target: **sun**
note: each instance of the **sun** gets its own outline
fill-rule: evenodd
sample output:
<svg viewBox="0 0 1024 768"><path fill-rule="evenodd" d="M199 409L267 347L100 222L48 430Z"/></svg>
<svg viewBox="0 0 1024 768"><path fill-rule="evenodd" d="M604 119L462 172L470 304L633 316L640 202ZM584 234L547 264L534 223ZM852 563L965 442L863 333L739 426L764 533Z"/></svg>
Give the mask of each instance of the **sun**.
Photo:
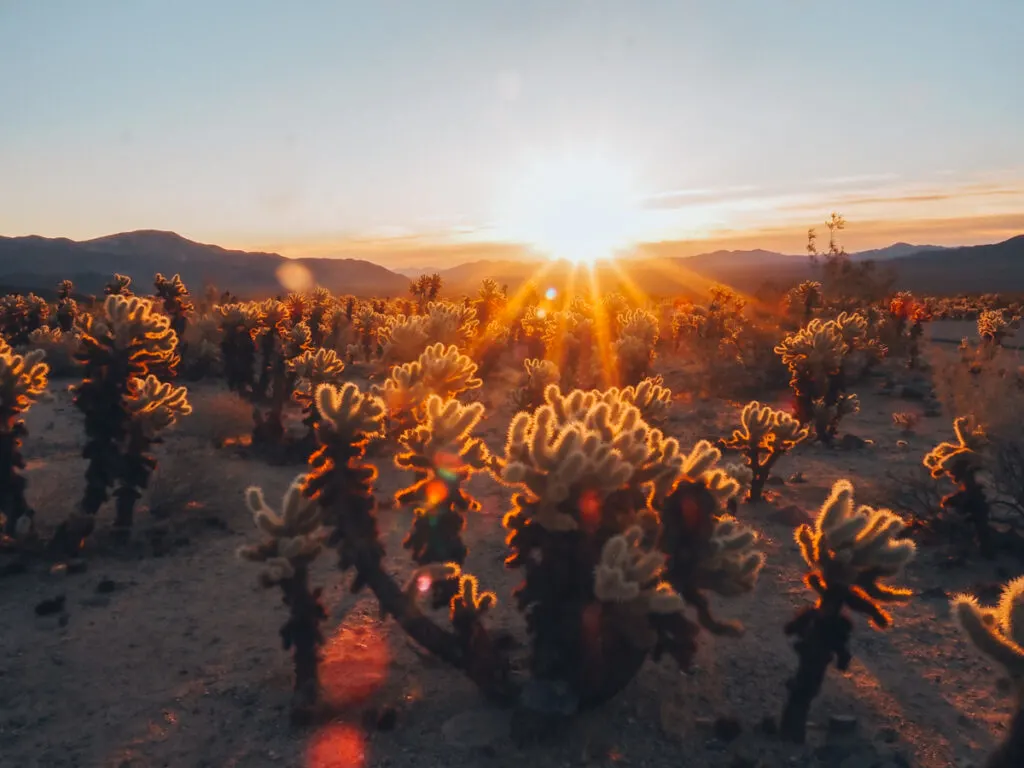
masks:
<svg viewBox="0 0 1024 768"><path fill-rule="evenodd" d="M499 207L497 225L503 238L523 244L553 259L566 260L576 264L592 264L597 261L612 258L636 244L640 233L640 209L630 174L599 155L568 154L538 162L528 168L508 189Z"/></svg>

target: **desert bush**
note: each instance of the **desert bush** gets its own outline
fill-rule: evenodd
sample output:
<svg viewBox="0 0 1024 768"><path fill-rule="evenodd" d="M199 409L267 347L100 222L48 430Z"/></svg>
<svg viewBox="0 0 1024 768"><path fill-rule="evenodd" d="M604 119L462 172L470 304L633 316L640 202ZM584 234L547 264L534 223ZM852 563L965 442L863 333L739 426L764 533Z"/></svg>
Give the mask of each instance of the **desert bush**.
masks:
<svg viewBox="0 0 1024 768"><path fill-rule="evenodd" d="M994 608L982 608L973 596L965 594L955 595L952 601L952 609L958 623L973 646L1004 669L1011 682L1015 700L1015 707L1007 735L1002 743L986 762L987 768L1014 768L1024 764L1024 576L1011 581L1004 586L998 605Z"/></svg>
<svg viewBox="0 0 1024 768"><path fill-rule="evenodd" d="M912 541L897 538L905 528L905 522L891 511L855 505L853 485L845 479L834 484L813 525L802 524L794 534L802 555L810 569L804 583L818 595L816 605L801 610L785 629L786 634L796 637L794 646L799 658L799 668L787 684L788 694L781 721L781 733L788 740L804 742L807 717L813 700L820 692L828 667L834 661L838 669L846 671L852 659L849 640L853 627L845 609L865 614L877 629L890 627L891 618L882 605L910 598L912 591L882 583L898 574L917 550Z"/></svg>
<svg viewBox="0 0 1024 768"><path fill-rule="evenodd" d="M160 433L181 417L191 413L186 389L161 382L149 372L151 365L165 365L173 359L177 340L167 317L155 311L152 302L140 298L109 295L104 303L102 319L88 318L83 329L81 361L84 365L84 380L74 388L74 404L85 416L86 444L82 455L89 461L86 473L87 486L77 514L61 525L55 535L54 546L74 554L93 529L96 515L114 487L116 502L115 533L119 539L125 539L132 525L134 506L156 465L156 460L149 452L154 444L161 442Z"/></svg>
<svg viewBox="0 0 1024 768"><path fill-rule="evenodd" d="M266 588L277 586L281 591L284 604L289 607L289 617L280 630L284 650L292 650L295 674L291 714L293 722L304 723L311 719L319 696L318 655L324 640L320 625L328 616L321 600L322 588L310 589L308 568L321 552L326 533L321 523L322 509L301 493L306 477L300 474L285 493L280 514L267 506L261 488L251 487L245 491L246 502L257 528L267 537L263 543L241 547L237 552L241 558L264 564L259 583Z"/></svg>
<svg viewBox="0 0 1024 768"><path fill-rule="evenodd" d="M762 499L763 489L775 465L779 459L808 437L810 431L790 415L753 400L745 406L741 413L741 427L733 432L732 436L721 444L724 448L741 452L751 475L748 501L755 504Z"/></svg>
<svg viewBox="0 0 1024 768"><path fill-rule="evenodd" d="M23 438L28 434L22 417L46 391L49 370L42 351L36 350L23 355L17 354L0 338L0 535L24 538L32 534L34 514L25 497L27 482L21 472L25 467L25 461L21 451Z"/></svg>

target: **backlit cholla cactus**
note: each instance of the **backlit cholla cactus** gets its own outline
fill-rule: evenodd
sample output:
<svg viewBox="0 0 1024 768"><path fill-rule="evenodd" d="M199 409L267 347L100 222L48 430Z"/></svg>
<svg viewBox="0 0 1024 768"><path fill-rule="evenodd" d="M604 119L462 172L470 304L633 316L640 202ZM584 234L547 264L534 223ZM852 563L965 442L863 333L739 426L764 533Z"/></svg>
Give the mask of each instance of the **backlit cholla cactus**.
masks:
<svg viewBox="0 0 1024 768"><path fill-rule="evenodd" d="M601 554L610 545L608 568L619 562L614 537L625 535L627 544L643 548L643 558L658 562L656 581L643 584L641 590L660 589L656 582L664 580L706 620L710 615L701 589L719 585L709 574L723 571L712 563L710 543L722 506L738 487L714 466L719 453L703 442L688 455L682 453L677 442L644 422L637 407L619 397L577 390L563 396L554 385L545 392L546 403L534 412L519 413L512 421L503 457L494 463L500 480L519 489L503 524L510 530L508 567L525 569L525 580L516 591L518 605L526 613L533 646L534 707L560 690L568 690L572 706L586 706L616 693L634 674L648 652L670 654L685 666L693 656L698 628L680 611L662 612L649 603L635 604L624 614L620 605L606 606L596 591L611 586L601 569ZM700 540L688 522L699 517L707 524ZM581 662L595 656L604 667L599 671ZM689 501L705 504L695 514ZM707 626L719 629L723 626L708 619ZM575 628L587 627L583 638ZM642 537L630 529L641 527Z"/></svg>
<svg viewBox="0 0 1024 768"><path fill-rule="evenodd" d="M316 406L322 417L315 429L319 447L309 458L310 471L303 486L303 495L318 502L322 510L324 524L333 530L327 544L338 549L341 569L357 568L357 575L352 584L352 591L356 592L364 586L366 574L379 568L383 553L378 534L373 486L377 476L376 466L363 463L367 443L383 433L386 410L384 402L377 396L361 392L356 384L349 382L340 387L327 384L320 385L315 392Z"/></svg>
<svg viewBox="0 0 1024 768"><path fill-rule="evenodd" d="M479 324L475 308L469 305L440 301L427 304L427 327L429 343L433 345L439 343L446 346L454 345L462 349L466 349L476 334Z"/></svg>
<svg viewBox="0 0 1024 768"><path fill-rule="evenodd" d="M0 299L0 333L12 346L17 348L24 347L28 342L29 335L34 331L45 326L50 312L50 306L45 300L34 294L30 293L26 296L10 294Z"/></svg>
<svg viewBox="0 0 1024 768"><path fill-rule="evenodd" d="M546 357L557 364L562 375L562 384L566 386L580 385L585 386L592 384L601 368L599 359L595 357L595 332L593 319L582 313L569 310L548 313L544 319L543 334L543 347L546 351Z"/></svg>
<svg viewBox="0 0 1024 768"><path fill-rule="evenodd" d="M885 357L887 349L872 333L867 316L860 312L841 312L834 321L839 332L846 346L842 363L843 371L847 378L854 376L863 376Z"/></svg>
<svg viewBox="0 0 1024 768"><path fill-rule="evenodd" d="M1002 346L1003 341L1010 333L1010 327L1002 311L998 310L982 310L979 315L977 321L977 330L983 346L993 348Z"/></svg>
<svg viewBox="0 0 1024 768"><path fill-rule="evenodd" d="M95 516L114 487L117 500L115 534L125 538L132 524L134 504L157 462L147 451L152 443L159 442L158 431L189 411L183 389L164 389L158 380L149 376L151 366L163 371L173 371L177 338L167 317L157 312L150 300L114 294L106 297L101 317L87 316L83 327L80 360L84 365L84 381L74 388L74 404L85 416L86 443L83 454L89 461L86 473L86 489L80 505L80 515L73 516L56 532L55 545L72 553L77 552L83 540L93 529Z"/></svg>
<svg viewBox="0 0 1024 768"><path fill-rule="evenodd" d="M516 410L533 410L544 403L544 394L548 386L559 383L561 375L557 365L551 361L539 359L525 359L524 364L524 378L520 387L512 390L509 394L509 401Z"/></svg>
<svg viewBox="0 0 1024 768"><path fill-rule="evenodd" d="M660 426L667 420L671 406L672 391L663 386L663 379L659 376L643 379L637 384L621 388L612 388L606 392L608 398L620 398L624 401L637 407L646 423L653 426Z"/></svg>
<svg viewBox="0 0 1024 768"><path fill-rule="evenodd" d="M850 348L843 336L843 327L835 320L814 319L799 331L788 335L775 349L792 374L790 384L795 396L795 416L801 424L813 423L816 437L823 442L832 443L842 417L859 411L859 402L855 394L847 394L844 362Z"/></svg>
<svg viewBox="0 0 1024 768"><path fill-rule="evenodd" d="M310 348L311 333L305 321L293 322L287 306L283 301L269 300L260 305L261 324L257 332L256 341L261 353L260 370L257 392L260 399L267 398L267 407L254 409L253 445L273 451L282 450L288 443L284 422L284 410L292 395L295 379L289 367L289 361Z"/></svg>
<svg viewBox="0 0 1024 768"><path fill-rule="evenodd" d="M211 314L194 316L185 328L184 338L181 345L181 361L180 365L183 376L192 381L200 380L212 374L223 375L226 370L222 355L222 343L224 338L219 317Z"/></svg>
<svg viewBox="0 0 1024 768"><path fill-rule="evenodd" d="M154 283L157 297L163 302L163 310L171 319L171 326L181 342L187 325L189 315L193 312L194 306L190 299L189 292L178 273L169 278L159 273L155 276Z"/></svg>
<svg viewBox="0 0 1024 768"><path fill-rule="evenodd" d="M658 634L648 617L654 615L685 614L686 603L662 577L666 559L663 553L644 546L645 532L640 526L635 526L608 539L603 548L594 575L594 594L608 620L623 628L633 645L642 649L653 650L658 642Z"/></svg>
<svg viewBox="0 0 1024 768"><path fill-rule="evenodd" d="M794 318L802 325L806 325L813 317L814 311L821 306L823 299L822 283L815 281L803 281L787 293L785 298L786 308L790 316Z"/></svg>
<svg viewBox="0 0 1024 768"><path fill-rule="evenodd" d="M977 475L984 468L985 456L983 451L988 441L984 432L970 417L958 417L953 424L956 442L943 442L934 447L924 458L923 462L935 479L945 476L958 486L957 490L941 499L943 508L952 510L965 517L972 525L982 556L989 558L994 556L995 548L989 523L990 505L983 485Z"/></svg>
<svg viewBox="0 0 1024 768"><path fill-rule="evenodd" d="M292 398L303 408L305 416L304 423L310 430L311 436L319 419L315 401L315 393L318 387L323 384L339 385L343 383L345 364L333 349L308 349L288 361L289 372L295 382Z"/></svg>
<svg viewBox="0 0 1024 768"><path fill-rule="evenodd" d="M386 402L388 416L390 423L389 432L396 436L422 415L422 407L431 393L445 400L452 399L464 392L482 387L482 381L476 377L477 365L454 346L445 347L441 344L435 344L425 350L416 361L393 367L389 378L373 390Z"/></svg>
<svg viewBox="0 0 1024 768"><path fill-rule="evenodd" d="M381 360L386 363L401 364L415 360L429 344L428 322L425 315L390 315L385 318L377 333L378 342L381 349Z"/></svg>
<svg viewBox="0 0 1024 768"><path fill-rule="evenodd" d="M242 559L262 563L264 567L260 580L263 587L280 586L284 603L289 609L289 617L280 630L284 650L292 650L295 673L292 719L298 722L308 721L319 698L318 649L325 642L319 625L328 617L321 600L322 588L311 589L309 583L309 567L321 552L326 533L322 525L322 510L315 502L303 495L305 477L300 475L286 491L279 514L266 504L262 489L253 486L245 491L246 502L256 526L267 537L261 544L241 547L237 553Z"/></svg>
<svg viewBox="0 0 1024 768"><path fill-rule="evenodd" d="M512 334L509 325L501 319L494 319L489 322L473 344L473 354L480 362L481 375L486 375L496 369L512 340Z"/></svg>
<svg viewBox="0 0 1024 768"><path fill-rule="evenodd" d="M414 522L403 544L419 565L449 562L463 565L468 550L461 537L465 524L465 513L481 509L479 502L465 491L464 485L471 475L486 470L489 465L490 455L483 441L472 435L484 414L484 406L480 403L465 405L455 400L446 400L431 394L424 406L424 418L416 427L405 432L399 438L400 453L394 458L395 466L414 473L414 482L396 493L395 499L398 505L414 505ZM438 583L435 596L440 604L448 603L459 583L455 580L448 582L451 592L445 592Z"/></svg>
<svg viewBox="0 0 1024 768"><path fill-rule="evenodd" d="M36 350L20 356L0 337L0 538L6 536L27 537L32 533L34 514L25 497L26 480L19 471L25 469L25 461L21 451L23 438L28 434L22 417L46 391L49 370L42 351Z"/></svg>
<svg viewBox="0 0 1024 768"><path fill-rule="evenodd" d="M105 285L104 292L107 295L118 295L128 297L133 295L130 287L132 283L132 279L127 276L115 273L111 281Z"/></svg>
<svg viewBox="0 0 1024 768"><path fill-rule="evenodd" d="M654 360L659 331L658 318L652 313L642 309L629 310L618 317L619 336L613 345L619 380L625 384L636 384L649 375Z"/></svg>
<svg viewBox="0 0 1024 768"><path fill-rule="evenodd" d="M741 414L741 425L723 445L726 449L740 451L744 457L752 475L748 500L754 504L761 500L765 485L776 463L782 456L808 437L810 431L789 414L753 400L745 406Z"/></svg>
<svg viewBox="0 0 1024 768"><path fill-rule="evenodd" d="M998 606L984 609L973 596L965 594L955 595L952 601L952 610L959 624L974 647L1002 667L1011 681L1015 697L1015 707L1008 735L986 763L986 768L1015 768L1024 764L1024 576L1005 584Z"/></svg>
<svg viewBox="0 0 1024 768"><path fill-rule="evenodd" d="M804 740L807 717L812 701L820 692L828 667L834 661L839 670L846 670L852 658L848 642L853 625L846 613L846 608L866 615L877 629L886 629L892 621L882 604L904 601L912 595L911 590L889 585L885 581L898 575L915 554L916 548L912 541L899 538L906 527L906 522L892 511L855 504L853 486L848 480L840 480L835 483L813 526L805 524L796 529L795 538L809 569L804 582L819 596L816 604L801 611L786 627L786 634L796 637L795 649L799 657L799 668L788 684L789 692L780 727L785 738L800 742Z"/></svg>
<svg viewBox="0 0 1024 768"><path fill-rule="evenodd" d="M27 345L29 349L39 350L44 353L51 371L51 375L55 377L75 375L78 367L77 357L81 350L81 333L76 326L67 332L63 331L58 327L42 327L30 332Z"/></svg>
<svg viewBox="0 0 1024 768"><path fill-rule="evenodd" d="M244 397L251 397L255 395L256 383L256 347L255 338L262 320L258 305L254 303L231 303L214 306L215 315L218 319L221 333L220 345L228 388Z"/></svg>

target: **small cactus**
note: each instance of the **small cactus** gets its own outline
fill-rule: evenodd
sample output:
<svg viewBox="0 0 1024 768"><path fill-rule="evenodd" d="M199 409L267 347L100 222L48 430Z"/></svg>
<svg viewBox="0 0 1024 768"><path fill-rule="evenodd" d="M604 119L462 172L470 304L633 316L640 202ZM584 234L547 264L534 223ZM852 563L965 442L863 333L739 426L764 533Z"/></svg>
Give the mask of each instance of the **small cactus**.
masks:
<svg viewBox="0 0 1024 768"><path fill-rule="evenodd" d="M295 670L294 696L292 706L292 721L307 722L319 698L318 649L325 642L319 625L328 616L321 600L322 588L311 589L309 585L309 567L319 554L326 535L321 523L321 508L303 494L304 477L299 475L285 493L280 514L267 506L262 490L257 487L249 487L244 494L256 526L267 538L261 544L242 547L237 553L241 558L265 564L260 580L264 587L280 586L285 605L289 607L289 617L280 632L285 650L292 650Z"/></svg>
<svg viewBox="0 0 1024 768"><path fill-rule="evenodd" d="M741 428L734 431L731 437L722 443L724 448L741 452L751 473L748 501L755 503L761 500L765 484L778 460L809 436L809 429L788 414L753 400L745 406L741 414Z"/></svg>
<svg viewBox="0 0 1024 768"><path fill-rule="evenodd" d="M38 350L18 355L0 338L0 535L24 538L32 533L34 514L25 497L27 482L19 471L25 469L25 460L21 453L22 441L28 432L22 417L46 391L49 369L44 360L44 353Z"/></svg>
<svg viewBox="0 0 1024 768"><path fill-rule="evenodd" d="M1006 672L1013 686L1015 697L1015 709L1007 737L986 763L986 768L1016 768L1024 764L1024 577L1018 577L1005 585L998 605L994 608L982 608L973 596L965 594L955 595L952 600L952 610L959 624L974 647L1001 666Z"/></svg>
<svg viewBox="0 0 1024 768"><path fill-rule="evenodd" d="M833 661L840 670L847 669L852 657L848 644L853 625L846 613L846 608L866 615L877 629L886 629L892 621L882 604L907 600L913 593L908 589L887 585L884 580L896 576L916 553L913 541L899 538L906 526L902 518L888 510L855 505L853 486L848 480L840 480L835 483L813 526L805 524L796 529L795 538L804 559L810 569L804 583L818 595L818 603L801 611L785 628L786 635L796 636L795 649L799 657L799 668L787 684L788 695L781 722L781 734L790 741L801 742L805 739L806 722L812 701L820 692L828 667Z"/></svg>
<svg viewBox="0 0 1024 768"><path fill-rule="evenodd" d="M941 503L943 508L951 509L965 517L973 526L980 551L983 557L990 558L995 555L995 544L989 524L990 504L984 488L977 475L983 469L984 461L983 449L987 441L983 430L968 417L955 418L953 426L956 442L943 442L934 447L924 458L923 462L934 478L947 477L958 486L958 490L944 497Z"/></svg>

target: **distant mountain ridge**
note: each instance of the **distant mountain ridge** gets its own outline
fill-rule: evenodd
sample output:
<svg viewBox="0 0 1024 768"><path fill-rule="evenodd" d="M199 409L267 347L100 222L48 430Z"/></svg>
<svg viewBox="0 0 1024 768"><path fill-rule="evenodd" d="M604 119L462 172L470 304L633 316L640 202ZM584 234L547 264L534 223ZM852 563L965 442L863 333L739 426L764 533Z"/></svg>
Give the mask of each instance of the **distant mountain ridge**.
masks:
<svg viewBox="0 0 1024 768"><path fill-rule="evenodd" d="M130 276L146 292L156 273L180 273L183 280L197 292L205 285L212 284L242 296L265 296L284 291L277 274L282 265L299 265L306 268L314 282L336 293L349 293L360 296L384 296L406 294L409 279L371 262L362 260L318 258L288 259L280 254L234 250L194 242L175 233L155 230L141 230L82 241L34 236L9 238L0 236L0 282L10 285L47 287L64 278L73 280L82 292L98 294L114 272Z"/></svg>
<svg viewBox="0 0 1024 768"><path fill-rule="evenodd" d="M171 231L139 230L82 241L34 236L0 238L0 290L51 291L60 279L72 279L81 293L99 294L114 272L131 276L142 292L149 292L155 273L179 273L197 294L209 283L243 297L263 297L287 292L278 274L283 266L305 267L312 282L336 293L383 297L407 296L410 280L420 273L439 272L447 295L474 294L484 278L493 278L513 291L530 280L557 286L568 285L573 267L563 262L511 260L475 260L444 269L403 269L398 272L366 260L338 258L289 259L279 254L228 249L192 241ZM680 258L673 243L644 244L636 256L610 264L599 263L593 273L600 290L639 291L652 297L702 293L709 283L721 282L751 293L768 281L783 285L816 276L808 257L763 250L717 251ZM850 255L854 261L874 260L895 275L897 287L926 293L1024 293L1024 234L1001 243L953 248L903 243Z"/></svg>

